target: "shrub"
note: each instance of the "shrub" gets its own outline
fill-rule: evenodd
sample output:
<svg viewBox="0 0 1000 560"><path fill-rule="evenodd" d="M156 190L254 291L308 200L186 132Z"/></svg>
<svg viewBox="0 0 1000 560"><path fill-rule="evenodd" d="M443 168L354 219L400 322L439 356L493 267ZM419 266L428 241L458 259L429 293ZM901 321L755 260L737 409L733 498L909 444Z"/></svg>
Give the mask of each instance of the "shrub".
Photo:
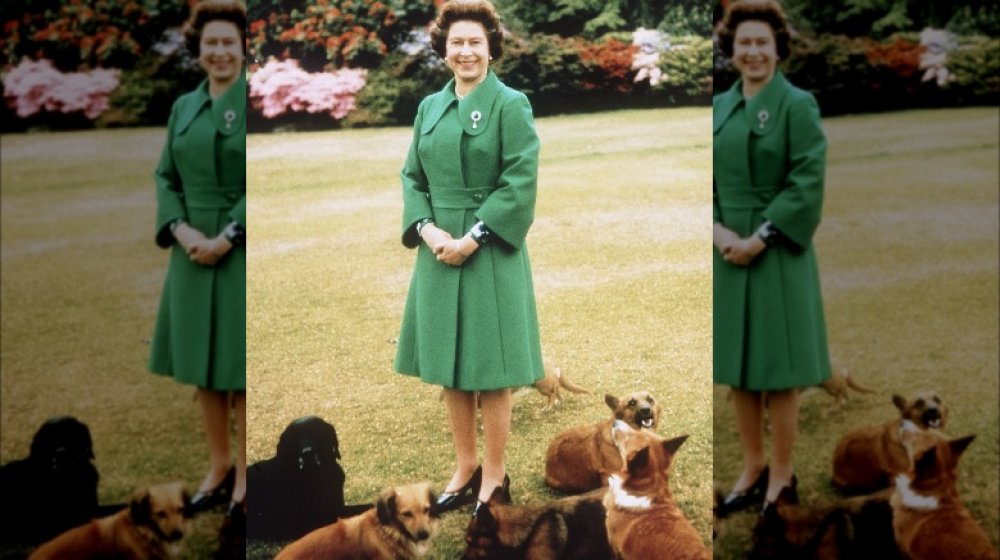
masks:
<svg viewBox="0 0 1000 560"><path fill-rule="evenodd" d="M986 37L968 37L959 39L959 48L949 54L946 66L952 74L952 81L944 87L922 81L919 61L922 50L915 33L901 33L882 41L838 35L822 35L812 38L798 36L792 40L791 56L782 65L783 71L794 85L815 93L824 115L914 108L964 105L977 103L996 104L1000 91L1000 47L996 40ZM730 62L716 49L714 84L716 93L728 89L739 76Z"/></svg>
<svg viewBox="0 0 1000 560"><path fill-rule="evenodd" d="M331 70L345 66L360 68L375 68L405 37L412 26L425 24L434 14L434 5L414 0L397 1L392 4L376 0L314 0L306 2L289 2L281 0L260 0L249 9L248 41L252 58L259 62L272 58L297 60L305 71Z"/></svg>
<svg viewBox="0 0 1000 560"><path fill-rule="evenodd" d="M25 60L6 75L4 79L4 97L10 107L16 110L17 116L23 119L29 118L42 111L69 113L80 112L89 119L95 119L108 108L109 94L118 86L119 70L99 69L83 73L62 73L55 69L49 60L32 61Z"/></svg>
<svg viewBox="0 0 1000 560"><path fill-rule="evenodd" d="M248 83L249 97L253 108L259 110L265 118L273 118L283 114L287 111L295 112L324 113L337 120L344 118L355 106L355 96L365 85L365 71L358 69L344 69L334 72L309 73L301 69L295 60L282 61L272 60L252 74Z"/></svg>
<svg viewBox="0 0 1000 560"><path fill-rule="evenodd" d="M65 72L102 66L123 68L133 65L139 57L161 38L166 29L180 25L188 15L187 0L166 0L159 2L136 0L103 0L99 2L81 2L77 0L27 0L20 2L6 2L4 8L4 36L1 44L6 65L15 65L25 57L50 59L54 67Z"/></svg>

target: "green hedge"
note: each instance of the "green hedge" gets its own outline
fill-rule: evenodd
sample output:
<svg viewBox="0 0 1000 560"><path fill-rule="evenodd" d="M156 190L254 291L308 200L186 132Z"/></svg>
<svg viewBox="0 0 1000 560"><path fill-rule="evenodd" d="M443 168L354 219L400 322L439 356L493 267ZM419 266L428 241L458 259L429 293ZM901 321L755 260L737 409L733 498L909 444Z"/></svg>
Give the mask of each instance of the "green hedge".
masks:
<svg viewBox="0 0 1000 560"><path fill-rule="evenodd" d="M830 34L813 37L799 37L792 41L792 54L780 67L792 83L814 93L825 115L895 110L912 108L975 105L997 105L1000 101L1000 41L981 36L959 37L959 48L950 54L946 66L952 74L952 81L942 88L931 82L921 82L923 71L918 68L921 49L916 33L900 33L881 41ZM716 47L714 66L715 92L727 90L738 77L738 73Z"/></svg>

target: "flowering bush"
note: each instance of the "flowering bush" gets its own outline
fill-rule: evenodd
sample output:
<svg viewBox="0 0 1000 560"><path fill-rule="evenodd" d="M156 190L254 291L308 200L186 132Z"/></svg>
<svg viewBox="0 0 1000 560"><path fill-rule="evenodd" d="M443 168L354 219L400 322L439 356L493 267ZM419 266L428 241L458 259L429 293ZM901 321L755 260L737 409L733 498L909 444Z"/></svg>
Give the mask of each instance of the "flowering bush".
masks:
<svg viewBox="0 0 1000 560"><path fill-rule="evenodd" d="M634 45L628 44L613 38L596 43L580 41L578 46L581 60L585 68L582 78L583 89L587 91L610 91L620 93L625 93L632 90L635 73L632 68L632 61L639 48Z"/></svg>
<svg viewBox="0 0 1000 560"><path fill-rule="evenodd" d="M287 111L297 112L304 111L311 113L327 113L335 119L343 119L355 106L355 97L365 84L366 71L361 69L344 69L334 72L309 73L303 70L295 60L280 61L271 60L252 75L248 83L249 97L253 107L261 111L264 117L273 118L283 114Z"/></svg>
<svg viewBox="0 0 1000 560"><path fill-rule="evenodd" d="M252 58L258 62L272 58L299 60L304 69L314 71L344 67L373 68L404 38L411 27L424 24L434 16L434 5L417 0L393 1L393 6L378 0L313 0L302 3L300 8L287 9L281 0L259 0L250 7L248 40Z"/></svg>
<svg viewBox="0 0 1000 560"><path fill-rule="evenodd" d="M27 118L43 110L66 113L82 112L88 119L95 119L108 108L108 100L111 93L117 86L119 81L119 71L110 69L96 69L90 72L65 74L55 69L49 60L32 61L26 60L4 76L4 96L9 106L15 110L18 117Z"/></svg>
<svg viewBox="0 0 1000 560"><path fill-rule="evenodd" d="M6 2L4 6L4 33L0 41L5 63L9 65L17 64L25 57L50 60L55 68L65 71L74 71L84 67L111 66L122 68L130 66L161 37L165 29L179 25L188 16L188 0L166 0L155 2L140 0L103 0L96 2L83 2L79 0L25 0L18 2Z"/></svg>

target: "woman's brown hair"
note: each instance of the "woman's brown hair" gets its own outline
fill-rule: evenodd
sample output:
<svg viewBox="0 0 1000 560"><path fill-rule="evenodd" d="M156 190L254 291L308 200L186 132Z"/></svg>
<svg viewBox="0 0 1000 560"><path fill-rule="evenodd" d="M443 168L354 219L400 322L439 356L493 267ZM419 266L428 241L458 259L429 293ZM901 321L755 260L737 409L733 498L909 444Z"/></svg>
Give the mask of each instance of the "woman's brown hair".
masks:
<svg viewBox="0 0 1000 560"><path fill-rule="evenodd" d="M718 32L719 45L725 55L731 58L733 54L733 43L736 30L739 25L747 21L761 21L770 26L774 35L777 55L781 59L786 59L790 53L790 32L784 12L780 4L774 0L737 0L731 4L723 19L721 27Z"/></svg>
<svg viewBox="0 0 1000 560"><path fill-rule="evenodd" d="M206 24L212 21L225 21L233 23L238 29L245 50L247 19L246 7L244 3L237 0L203 0L195 6L190 17L187 22L184 29L185 44L189 52L196 58L200 55L200 42L202 33Z"/></svg>
<svg viewBox="0 0 1000 560"><path fill-rule="evenodd" d="M431 44L435 52L444 59L446 55L446 46L448 31L453 23L464 20L477 22L483 26L486 33L490 55L494 59L498 59L502 54L502 46L503 32L500 25L500 19L494 6L486 0L450 0L443 5L438 15L430 27Z"/></svg>

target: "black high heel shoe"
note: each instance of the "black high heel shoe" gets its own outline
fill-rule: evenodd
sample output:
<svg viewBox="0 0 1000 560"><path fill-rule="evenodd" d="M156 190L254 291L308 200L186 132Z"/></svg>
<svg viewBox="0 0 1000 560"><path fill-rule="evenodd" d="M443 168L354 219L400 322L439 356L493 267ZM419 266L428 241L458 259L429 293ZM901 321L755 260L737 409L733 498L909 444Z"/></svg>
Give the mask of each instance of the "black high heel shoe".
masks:
<svg viewBox="0 0 1000 560"><path fill-rule="evenodd" d="M460 488L453 492L442 492L438 497L435 503L434 508L437 514L445 513L471 503L475 500L481 483L482 469L480 465L467 482Z"/></svg>
<svg viewBox="0 0 1000 560"><path fill-rule="evenodd" d="M766 465L754 482L747 489L740 491L731 491L723 500L717 508L717 514L720 518L728 516L732 513L746 509L754 505L764 501L768 481L769 469Z"/></svg>
<svg viewBox="0 0 1000 560"><path fill-rule="evenodd" d="M504 503L511 504L510 485L510 480L509 476L505 474L502 486L494 490L494 495L498 489L502 492ZM477 499L471 517L476 518L480 512L481 509L486 506L486 502Z"/></svg>
<svg viewBox="0 0 1000 560"><path fill-rule="evenodd" d="M800 502L797 492L797 477L793 474L789 485L782 488L776 501L764 501L760 514L761 517L772 515L777 511L776 507L779 502L789 504L796 505Z"/></svg>
<svg viewBox="0 0 1000 560"><path fill-rule="evenodd" d="M214 488L205 492L198 491L191 499L189 510L192 514L195 514L209 510L217 506L228 503L235 483L235 467L230 467L222 481Z"/></svg>

